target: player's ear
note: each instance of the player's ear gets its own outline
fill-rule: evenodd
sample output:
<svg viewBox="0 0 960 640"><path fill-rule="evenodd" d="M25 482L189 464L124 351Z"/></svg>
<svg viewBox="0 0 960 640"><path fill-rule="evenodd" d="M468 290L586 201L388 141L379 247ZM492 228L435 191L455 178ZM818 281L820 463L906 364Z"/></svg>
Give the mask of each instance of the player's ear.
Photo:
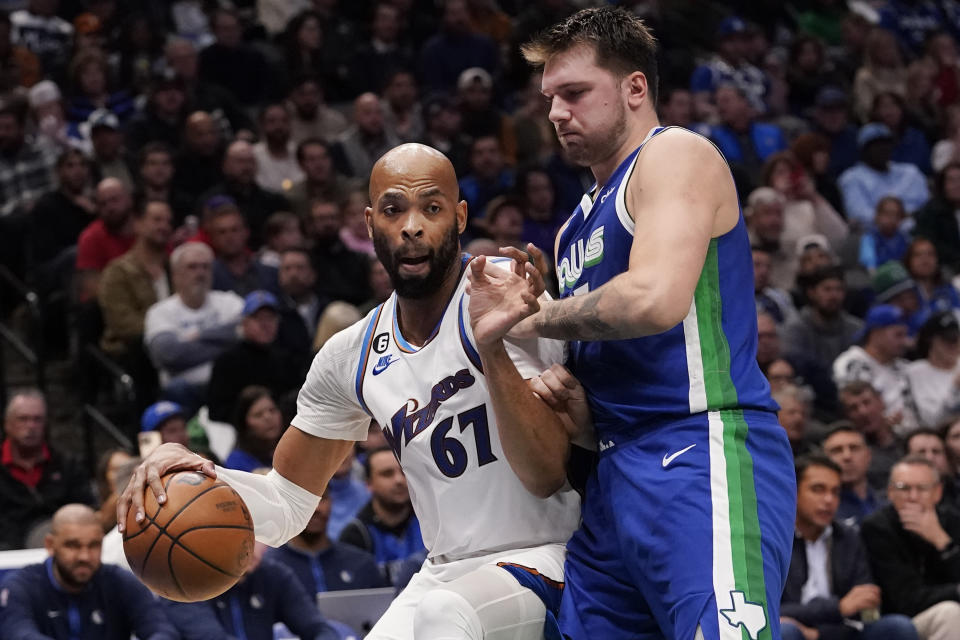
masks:
<svg viewBox="0 0 960 640"><path fill-rule="evenodd" d="M635 71L624 78L623 83L627 91L627 103L630 108L635 109L640 107L644 102L649 100L648 85L646 75L640 71Z"/></svg>
<svg viewBox="0 0 960 640"><path fill-rule="evenodd" d="M372 207L367 206L365 209L364 213L366 225L368 233L368 236L371 240L373 237L372 224L373 212Z"/></svg>
<svg viewBox="0 0 960 640"><path fill-rule="evenodd" d="M461 200L456 206L456 212L458 233L462 234L465 231L467 223L467 217L468 209L466 200Z"/></svg>

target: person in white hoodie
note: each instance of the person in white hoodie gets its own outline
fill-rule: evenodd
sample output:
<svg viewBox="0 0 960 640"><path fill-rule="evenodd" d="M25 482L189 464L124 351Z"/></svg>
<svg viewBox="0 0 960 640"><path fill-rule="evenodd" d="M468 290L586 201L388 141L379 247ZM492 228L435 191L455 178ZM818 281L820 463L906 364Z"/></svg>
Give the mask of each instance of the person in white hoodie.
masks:
<svg viewBox="0 0 960 640"><path fill-rule="evenodd" d="M937 428L952 415L960 411L960 324L952 310L932 315L920 330L917 340L917 351L921 358L907 365L906 371L917 409L920 424L925 427Z"/></svg>

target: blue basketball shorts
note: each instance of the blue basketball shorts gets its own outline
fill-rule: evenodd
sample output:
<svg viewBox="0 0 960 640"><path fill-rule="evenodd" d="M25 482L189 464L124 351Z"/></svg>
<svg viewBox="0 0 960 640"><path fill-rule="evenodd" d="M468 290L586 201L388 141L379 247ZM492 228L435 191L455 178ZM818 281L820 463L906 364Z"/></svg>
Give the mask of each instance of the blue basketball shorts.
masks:
<svg viewBox="0 0 960 640"><path fill-rule="evenodd" d="M580 526L568 544L560 618L561 631L569 640L622 639L693 640L699 627L705 640L780 640L779 605L789 566L795 521L796 491L793 459L787 438L774 413L732 410L704 413L657 427L632 438L602 436L600 461L588 480Z"/></svg>

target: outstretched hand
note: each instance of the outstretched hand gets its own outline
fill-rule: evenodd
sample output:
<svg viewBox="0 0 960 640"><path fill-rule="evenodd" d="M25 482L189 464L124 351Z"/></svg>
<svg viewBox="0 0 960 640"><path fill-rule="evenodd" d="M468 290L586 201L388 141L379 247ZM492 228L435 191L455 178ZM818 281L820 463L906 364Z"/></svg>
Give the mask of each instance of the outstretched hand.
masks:
<svg viewBox="0 0 960 640"><path fill-rule="evenodd" d="M468 276L467 292L470 296L469 308L471 325L478 346L490 345L503 338L516 324L539 310L537 283L543 284L535 267L528 262L524 262L521 268L513 270L486 269L486 256L478 256L471 261ZM518 274L522 267L523 275Z"/></svg>

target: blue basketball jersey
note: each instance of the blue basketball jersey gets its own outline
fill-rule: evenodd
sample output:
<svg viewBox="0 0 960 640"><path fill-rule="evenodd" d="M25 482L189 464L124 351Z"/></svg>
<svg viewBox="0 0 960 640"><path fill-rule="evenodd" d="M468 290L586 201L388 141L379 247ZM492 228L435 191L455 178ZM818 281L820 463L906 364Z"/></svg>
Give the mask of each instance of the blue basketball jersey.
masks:
<svg viewBox="0 0 960 640"><path fill-rule="evenodd" d="M571 341L568 366L588 392L598 437L602 440L605 434L634 435L660 424L705 411L728 409L776 410L768 384L756 362L757 329L752 259L747 231L741 214L736 226L721 237L712 238L689 312L683 322L663 333L635 339L603 341ZM605 186L591 190L584 198L560 232L557 250L557 270L561 298L590 292L628 269L635 222L626 207L627 184L645 143L666 129L658 127L614 172Z"/></svg>

